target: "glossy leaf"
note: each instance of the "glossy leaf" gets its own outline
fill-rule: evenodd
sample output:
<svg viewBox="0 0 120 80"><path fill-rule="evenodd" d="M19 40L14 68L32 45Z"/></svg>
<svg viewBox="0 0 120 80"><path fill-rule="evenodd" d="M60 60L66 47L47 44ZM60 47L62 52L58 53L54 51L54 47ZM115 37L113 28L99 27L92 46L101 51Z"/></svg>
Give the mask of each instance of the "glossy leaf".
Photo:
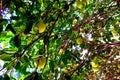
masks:
<svg viewBox="0 0 120 80"><path fill-rule="evenodd" d="M39 33L43 33L44 32L46 28L46 25L41 19L40 22L39 21L37 25L39 32Z"/></svg>
<svg viewBox="0 0 120 80"><path fill-rule="evenodd" d="M120 59L119 61L120 40L119 42L120 36L120 18L119 16L120 12L119 5L119 0L2 0L2 6L0 14L0 66L4 65L3 66L3 70L0 70L2 72L6 71L8 79L15 80L15 79L22 80L100 80L118 80L120 71L119 69ZM16 73L18 74L17 78L11 74ZM4 75L0 78L3 79Z"/></svg>

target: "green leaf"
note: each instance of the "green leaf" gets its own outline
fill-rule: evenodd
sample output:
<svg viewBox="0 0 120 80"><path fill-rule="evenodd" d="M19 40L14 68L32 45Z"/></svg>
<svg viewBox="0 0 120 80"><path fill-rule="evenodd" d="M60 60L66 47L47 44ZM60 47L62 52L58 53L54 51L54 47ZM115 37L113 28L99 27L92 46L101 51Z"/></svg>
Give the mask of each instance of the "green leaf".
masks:
<svg viewBox="0 0 120 80"><path fill-rule="evenodd" d="M7 54L1 54L0 57L0 59L6 61L10 61L12 56L13 55Z"/></svg>
<svg viewBox="0 0 120 80"><path fill-rule="evenodd" d="M49 64L50 69L53 73L54 71L54 61L50 61Z"/></svg>
<svg viewBox="0 0 120 80"><path fill-rule="evenodd" d="M15 61L10 61L6 63L5 62L4 67L8 70L9 70L15 66Z"/></svg>
<svg viewBox="0 0 120 80"><path fill-rule="evenodd" d="M22 76L20 80L24 80L24 78L28 80L52 80L56 79L61 80L87 80L89 79L94 80L96 76L101 79L100 73L108 77L105 72L111 73L108 75L111 76L119 74L119 67L115 66L120 62L116 59L119 54L116 53L120 50L119 42L120 43L119 39L120 29L120 19L119 15L120 11L116 5L118 0L2 0L2 6L3 10L0 12L5 15L0 15L0 60L4 60L4 68L10 71L14 68ZM97 58L96 62L100 65L102 69L98 70L98 72L94 72L89 61L93 61L95 57L101 58L100 62ZM41 63L41 59L37 59L42 56L48 57L44 69L37 68L37 62ZM45 29L40 34L36 24L42 20L46 24ZM76 40L81 41L76 38L82 38L82 43L76 44ZM102 58L107 58L111 65L110 65ZM67 74L63 72L65 68L68 73L70 71L69 75L65 75ZM7 78L13 80L12 76L8 74ZM118 36L116 39L114 36L115 30ZM64 50L64 54L60 55L58 53ZM17 63L16 57L20 57L20 59ZM31 70L31 69L36 71L31 73L31 72L27 70ZM41 23L38 28L41 29ZM107 68L102 68L105 66L102 64L106 64L105 67ZM111 54L107 57L106 54Z"/></svg>
<svg viewBox="0 0 120 80"><path fill-rule="evenodd" d="M26 71L26 70L28 67L28 63L22 63L21 62L17 63L17 65L15 67L16 71L20 73L25 74L25 75L29 73L29 72Z"/></svg>
<svg viewBox="0 0 120 80"><path fill-rule="evenodd" d="M27 76L24 80L43 80L42 76L40 75L36 72L33 73Z"/></svg>
<svg viewBox="0 0 120 80"><path fill-rule="evenodd" d="M62 57L62 60L65 65L67 64L69 59L71 58L70 55L70 51L66 50L68 51L65 51L65 53Z"/></svg>
<svg viewBox="0 0 120 80"><path fill-rule="evenodd" d="M56 42L59 47L61 44L61 40L59 38Z"/></svg>
<svg viewBox="0 0 120 80"><path fill-rule="evenodd" d="M4 80L10 80L10 78L6 73L4 76Z"/></svg>

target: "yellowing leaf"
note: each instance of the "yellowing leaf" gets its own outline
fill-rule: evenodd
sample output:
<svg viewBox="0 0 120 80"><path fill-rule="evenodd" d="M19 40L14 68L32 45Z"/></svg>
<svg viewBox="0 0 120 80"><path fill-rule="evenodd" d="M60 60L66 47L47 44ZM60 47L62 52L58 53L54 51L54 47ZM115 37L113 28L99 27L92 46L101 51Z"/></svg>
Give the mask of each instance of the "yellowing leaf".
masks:
<svg viewBox="0 0 120 80"><path fill-rule="evenodd" d="M39 32L39 33L43 33L44 32L46 28L46 24L41 20L37 25Z"/></svg>
<svg viewBox="0 0 120 80"><path fill-rule="evenodd" d="M92 69L95 73L96 72L100 69L97 67L92 67Z"/></svg>
<svg viewBox="0 0 120 80"><path fill-rule="evenodd" d="M98 61L100 62L106 62L108 60L104 58L103 58Z"/></svg>
<svg viewBox="0 0 120 80"><path fill-rule="evenodd" d="M114 29L110 32L112 32L113 36L118 37L119 37L119 33L115 30Z"/></svg>
<svg viewBox="0 0 120 80"><path fill-rule="evenodd" d="M80 0L76 1L76 4L79 9L81 9L85 7L86 5L86 0L78 1Z"/></svg>
<svg viewBox="0 0 120 80"><path fill-rule="evenodd" d="M37 66L39 69L44 68L44 67L46 63L46 58L45 57L41 57L41 59L40 57L36 63L37 63ZM36 64L35 65L36 67Z"/></svg>
<svg viewBox="0 0 120 80"><path fill-rule="evenodd" d="M69 73L68 69L63 69L63 73L68 74Z"/></svg>
<svg viewBox="0 0 120 80"><path fill-rule="evenodd" d="M82 3L81 2L77 2L77 7L80 9L82 9Z"/></svg>
<svg viewBox="0 0 120 80"><path fill-rule="evenodd" d="M98 67L99 65L94 62L91 62L92 67Z"/></svg>
<svg viewBox="0 0 120 80"><path fill-rule="evenodd" d="M119 64L117 66L120 70L120 64Z"/></svg>
<svg viewBox="0 0 120 80"><path fill-rule="evenodd" d="M91 61L92 69L94 72L98 71L100 67L98 63L92 62Z"/></svg>
<svg viewBox="0 0 120 80"><path fill-rule="evenodd" d="M59 55L63 55L65 52L65 50L64 49L60 49L58 53Z"/></svg>
<svg viewBox="0 0 120 80"><path fill-rule="evenodd" d="M81 38L77 38L76 41L77 44L82 44L83 40Z"/></svg>

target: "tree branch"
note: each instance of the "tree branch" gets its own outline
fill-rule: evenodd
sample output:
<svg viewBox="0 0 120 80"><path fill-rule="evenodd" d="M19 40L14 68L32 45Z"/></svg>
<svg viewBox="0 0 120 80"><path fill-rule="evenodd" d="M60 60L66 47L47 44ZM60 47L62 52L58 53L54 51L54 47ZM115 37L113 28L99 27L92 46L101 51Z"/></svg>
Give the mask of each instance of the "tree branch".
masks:
<svg viewBox="0 0 120 80"><path fill-rule="evenodd" d="M95 16L90 19L89 18L87 19L76 27L76 31L78 31L84 26L89 23L93 20L96 21L94 20L100 19L97 17L103 17L109 14L113 13L118 10L120 10L120 8L114 8L116 9L112 9L112 10L102 14L99 14Z"/></svg>

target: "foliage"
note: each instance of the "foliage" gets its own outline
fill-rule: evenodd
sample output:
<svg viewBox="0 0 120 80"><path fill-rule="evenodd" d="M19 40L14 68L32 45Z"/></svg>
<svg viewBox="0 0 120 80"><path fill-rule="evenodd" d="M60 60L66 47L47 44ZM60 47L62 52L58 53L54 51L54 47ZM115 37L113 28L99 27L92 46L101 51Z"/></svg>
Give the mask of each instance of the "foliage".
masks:
<svg viewBox="0 0 120 80"><path fill-rule="evenodd" d="M0 42L1 46L0 53L0 59L4 61L4 65L0 71L6 69L4 73L0 78L9 79L14 79L15 76L12 76L12 69L19 73L20 76L17 78L20 80L75 80L80 80L89 79L93 80L100 79L120 79L119 75L120 73L120 58L119 60L120 52L120 40L119 42L120 36L120 4L119 0L2 0L2 7L0 21ZM8 9L7 14L4 11Z"/></svg>

